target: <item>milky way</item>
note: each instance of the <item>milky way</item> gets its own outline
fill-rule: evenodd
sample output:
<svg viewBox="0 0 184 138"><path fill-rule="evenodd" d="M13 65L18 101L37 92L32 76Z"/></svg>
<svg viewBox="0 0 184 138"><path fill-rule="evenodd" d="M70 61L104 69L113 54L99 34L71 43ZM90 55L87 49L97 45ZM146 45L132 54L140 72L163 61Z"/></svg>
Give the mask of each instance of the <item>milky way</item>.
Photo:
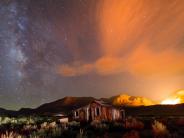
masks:
<svg viewBox="0 0 184 138"><path fill-rule="evenodd" d="M183 83L184 79L184 30L183 26L184 22L184 3L181 1L167 1L157 0L153 1L139 0L47 0L26 0L22 1L16 0L12 1L8 0L2 0L0 3L0 106L10 109L17 109L21 107L35 107L43 103L52 101L67 96L84 96L107 97L116 95L122 93L133 95L143 96L157 100L161 99L173 92L184 87Z"/></svg>

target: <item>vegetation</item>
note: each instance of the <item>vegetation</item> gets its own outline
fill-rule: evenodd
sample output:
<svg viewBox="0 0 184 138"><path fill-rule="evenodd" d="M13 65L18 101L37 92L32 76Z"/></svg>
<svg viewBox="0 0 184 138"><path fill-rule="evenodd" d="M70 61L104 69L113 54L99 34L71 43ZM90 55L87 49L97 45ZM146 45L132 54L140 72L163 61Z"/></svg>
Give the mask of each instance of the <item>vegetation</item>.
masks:
<svg viewBox="0 0 184 138"><path fill-rule="evenodd" d="M184 129L183 117L174 118L176 117L165 117L161 118L152 117L148 118L142 117L130 117L130 116L126 118L125 122L112 122L94 121L90 123L86 123L86 125L81 127L79 122L73 121L66 123L60 123L56 118L50 117L45 117L33 116L27 117L21 116L23 117L0 117L0 137L3 138L28 138L26 137L33 138L59 138L57 137L66 138L98 138L96 137L112 138L116 137L117 138L182 138L184 135L183 129Z"/></svg>

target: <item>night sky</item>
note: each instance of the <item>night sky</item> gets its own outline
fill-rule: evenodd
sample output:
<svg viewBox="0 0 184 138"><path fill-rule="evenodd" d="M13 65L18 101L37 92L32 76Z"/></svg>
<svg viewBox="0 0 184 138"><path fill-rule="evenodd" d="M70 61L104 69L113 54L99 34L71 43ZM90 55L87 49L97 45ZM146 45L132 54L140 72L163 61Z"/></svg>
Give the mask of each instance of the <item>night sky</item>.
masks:
<svg viewBox="0 0 184 138"><path fill-rule="evenodd" d="M108 97L120 94L127 94L137 96L142 96L156 100L162 100L173 92L184 88L184 0L21 0L1 0L0 3L0 107L11 109L18 109L22 107L36 107L41 104L59 99L65 96L83 96Z"/></svg>

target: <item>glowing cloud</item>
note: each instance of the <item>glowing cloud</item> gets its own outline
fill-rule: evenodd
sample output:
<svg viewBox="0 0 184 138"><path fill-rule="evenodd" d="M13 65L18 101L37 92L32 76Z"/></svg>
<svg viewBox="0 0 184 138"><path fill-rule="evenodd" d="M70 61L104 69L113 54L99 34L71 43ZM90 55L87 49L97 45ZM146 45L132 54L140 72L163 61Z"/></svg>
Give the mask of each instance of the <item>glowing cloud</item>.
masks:
<svg viewBox="0 0 184 138"><path fill-rule="evenodd" d="M72 65L74 64L61 65L58 69L61 75L66 76L74 76L83 75L92 72L94 72L100 75L110 75L124 72L142 76L157 75L161 76L164 75L176 75L180 74L184 72L184 56L182 47L182 43L184 35L184 30L183 26L184 22L184 16L183 1L163 1L129 0L103 0L98 3L96 17L97 19L100 45L102 53L100 58L95 61L90 63L84 64Z"/></svg>

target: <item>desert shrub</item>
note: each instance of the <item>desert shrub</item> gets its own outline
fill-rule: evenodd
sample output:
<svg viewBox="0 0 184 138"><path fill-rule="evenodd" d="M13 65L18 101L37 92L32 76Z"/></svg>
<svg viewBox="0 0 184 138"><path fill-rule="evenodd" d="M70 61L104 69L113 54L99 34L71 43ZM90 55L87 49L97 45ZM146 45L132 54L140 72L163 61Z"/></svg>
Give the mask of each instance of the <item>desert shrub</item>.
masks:
<svg viewBox="0 0 184 138"><path fill-rule="evenodd" d="M97 120L95 120L91 122L91 126L98 129L108 129L109 128L107 124Z"/></svg>
<svg viewBox="0 0 184 138"><path fill-rule="evenodd" d="M155 120L153 124L152 125L152 129L154 136L154 137L159 138L165 138L169 136L169 131L168 131L166 126L162 123L158 121Z"/></svg>
<svg viewBox="0 0 184 138"><path fill-rule="evenodd" d="M77 130L81 129L80 128L80 122L72 121L73 122L69 122L68 125L68 129Z"/></svg>
<svg viewBox="0 0 184 138"><path fill-rule="evenodd" d="M50 122L52 123L48 123L50 124L48 125L50 129L53 129L57 127L57 126L56 122Z"/></svg>
<svg viewBox="0 0 184 138"><path fill-rule="evenodd" d="M123 136L123 138L140 138L139 133L138 131L133 130L129 132L126 132Z"/></svg>
<svg viewBox="0 0 184 138"><path fill-rule="evenodd" d="M96 127L101 124L101 121L97 120L93 120L90 124L92 124L90 125Z"/></svg>
<svg viewBox="0 0 184 138"><path fill-rule="evenodd" d="M47 122L43 122L41 125L41 129L47 129L48 127L48 123Z"/></svg>
<svg viewBox="0 0 184 138"><path fill-rule="evenodd" d="M132 117L128 117L125 121L125 128L130 129L143 129L144 127L144 123L139 120L137 120L137 119Z"/></svg>
<svg viewBox="0 0 184 138"><path fill-rule="evenodd" d="M109 124L107 124L107 123L96 120L95 120L90 123L90 124L92 128L93 129L90 129L94 131L96 136L101 137L108 131L109 131Z"/></svg>
<svg viewBox="0 0 184 138"><path fill-rule="evenodd" d="M6 131L6 133L5 134L1 134L1 138L22 138L22 136L16 133L11 131L11 132Z"/></svg>
<svg viewBox="0 0 184 138"><path fill-rule="evenodd" d="M1 124L7 124L11 122L11 119L8 117L4 117L2 118L1 119Z"/></svg>
<svg viewBox="0 0 184 138"><path fill-rule="evenodd" d="M71 126L80 126L80 122L72 121L73 122L69 122L68 125Z"/></svg>
<svg viewBox="0 0 184 138"><path fill-rule="evenodd" d="M37 126L35 125L24 125L23 128L23 130L36 130L37 128Z"/></svg>

